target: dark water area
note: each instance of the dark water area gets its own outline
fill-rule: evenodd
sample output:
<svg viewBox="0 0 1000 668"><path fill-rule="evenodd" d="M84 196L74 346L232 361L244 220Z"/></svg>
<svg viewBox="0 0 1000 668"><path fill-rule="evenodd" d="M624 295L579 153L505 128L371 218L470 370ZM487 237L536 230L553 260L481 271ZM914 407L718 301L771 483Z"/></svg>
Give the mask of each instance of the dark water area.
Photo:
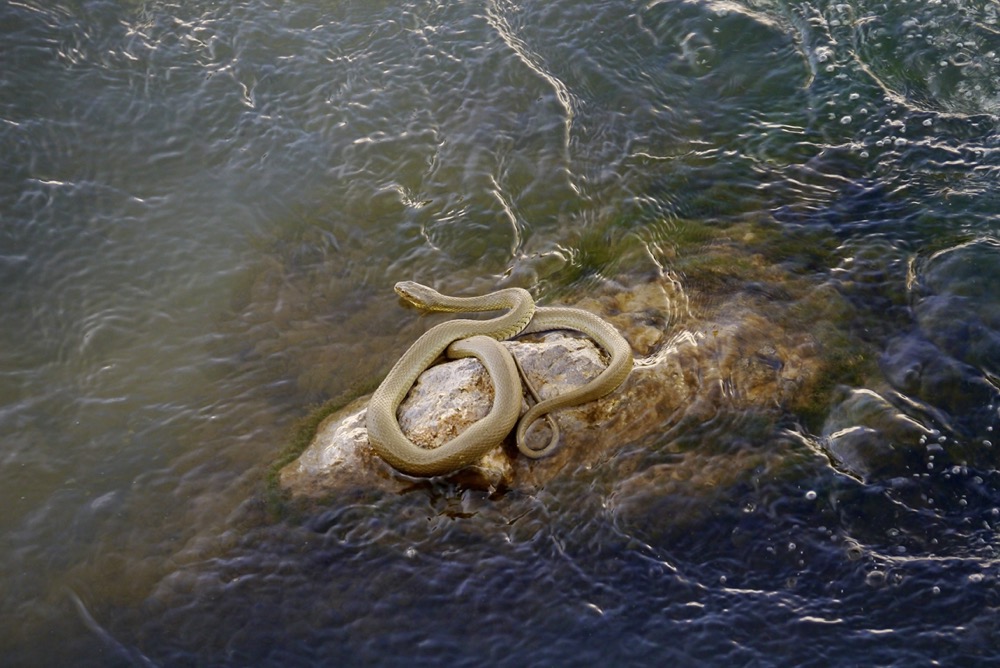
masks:
<svg viewBox="0 0 1000 668"><path fill-rule="evenodd" d="M1000 5L985 1L822 2L708 1L381 2L252 0L241 2L15 1L0 9L0 665L642 665L851 666L994 665L1000 658L1000 434ZM295 422L318 403L369 389L426 324L397 304L391 284L415 279L459 295L519 284L547 303L632 277L668 274L698 313L747 286L740 266L762 262L796 288L765 293L792 311L830 295L826 354L847 361L809 411L765 419L741 406L624 444L598 465L569 466L545 486L492 495L435 480L398 496L363 488L303 511L277 513L268 502L267 477ZM703 261L725 236L732 254L710 272ZM768 229L772 242L762 249L733 230Z"/></svg>

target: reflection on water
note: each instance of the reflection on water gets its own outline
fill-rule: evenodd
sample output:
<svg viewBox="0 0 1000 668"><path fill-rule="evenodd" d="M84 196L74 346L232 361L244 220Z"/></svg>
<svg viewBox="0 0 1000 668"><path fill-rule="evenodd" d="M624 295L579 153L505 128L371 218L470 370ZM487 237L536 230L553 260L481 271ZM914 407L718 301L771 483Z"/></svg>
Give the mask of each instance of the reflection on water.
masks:
<svg viewBox="0 0 1000 668"><path fill-rule="evenodd" d="M571 663L852 664L987 663L998 658L996 529L1000 524L998 357L997 124L1000 15L992 2L570 2L434 2L44 3L27 0L0 8L0 211L0 435L0 650L10 664L160 664ZM368 388L427 323L396 307L391 283L416 278L455 295L481 293L507 283L528 286L541 300L573 299L608 281L662 272L677 277L684 313L703 318L742 290L800 317L832 323L820 351L831 374L807 410L765 419L743 406L628 444L598 467L568 467L545 487L491 498L436 482L396 498L364 489L320 507L276 517L263 503L266 474L292 423L315 403Z"/></svg>

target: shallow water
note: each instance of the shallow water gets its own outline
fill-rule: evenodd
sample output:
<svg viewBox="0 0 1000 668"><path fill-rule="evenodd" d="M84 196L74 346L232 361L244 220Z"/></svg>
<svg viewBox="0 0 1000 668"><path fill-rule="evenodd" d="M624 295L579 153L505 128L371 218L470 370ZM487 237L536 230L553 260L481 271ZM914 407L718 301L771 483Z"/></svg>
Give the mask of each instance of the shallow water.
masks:
<svg viewBox="0 0 1000 668"><path fill-rule="evenodd" d="M30 2L0 7L0 280L0 651L10 665L539 664L879 665L989 664L1000 658L998 414L1000 211L1000 11L993 2L481 2ZM868 359L864 372L837 379L817 414L763 420L735 407L700 425L656 431L596 467L570 467L541 489L495 497L434 483L397 497L362 491L306 513L278 517L264 508L266 474L296 421L316 403L372 385L426 324L398 306L390 285L411 278L463 295L515 283L552 302L628 276L669 271L693 295L703 239L748 222L764 221L791 242L764 256L793 280L840 296L838 355ZM735 272L711 298L743 279Z"/></svg>

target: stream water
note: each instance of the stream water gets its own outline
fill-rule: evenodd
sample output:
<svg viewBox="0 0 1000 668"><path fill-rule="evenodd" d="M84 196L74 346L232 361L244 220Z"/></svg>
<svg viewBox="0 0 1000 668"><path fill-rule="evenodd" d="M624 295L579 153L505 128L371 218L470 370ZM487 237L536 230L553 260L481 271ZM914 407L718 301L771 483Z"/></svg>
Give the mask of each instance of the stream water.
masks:
<svg viewBox="0 0 1000 668"><path fill-rule="evenodd" d="M10 0L0 10L0 665L754 665L994 665L1000 658L1000 431L1000 223L1000 6L990 0L688 0L373 1L369 0ZM828 289L848 306L837 319L843 356L871 359L866 372L842 379L809 418L791 413L761 428L740 413L626 444L602 467L569 469L542 488L493 496L435 483L398 496L364 490L287 517L267 509L267 474L295 423L318 403L372 386L425 324L395 301L393 282L413 278L453 294L478 294L504 284L524 285L545 302L626 275L669 271L703 251L684 231L698 225L703 239L752 220L811 241L775 261L790 279ZM667 485L649 471L724 469L753 449L779 454L725 484Z"/></svg>

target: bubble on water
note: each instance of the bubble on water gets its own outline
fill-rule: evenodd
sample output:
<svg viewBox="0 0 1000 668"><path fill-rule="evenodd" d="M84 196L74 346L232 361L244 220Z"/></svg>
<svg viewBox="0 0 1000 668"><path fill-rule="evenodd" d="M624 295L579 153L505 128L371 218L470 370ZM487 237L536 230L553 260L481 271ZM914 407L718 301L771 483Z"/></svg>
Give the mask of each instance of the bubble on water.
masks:
<svg viewBox="0 0 1000 668"><path fill-rule="evenodd" d="M992 447L992 444L990 440L986 439L985 438L982 442L982 444L986 447Z"/></svg>
<svg viewBox="0 0 1000 668"><path fill-rule="evenodd" d="M866 575L865 581L867 585L875 587L880 586L885 583L885 573L877 570L873 570Z"/></svg>
<svg viewBox="0 0 1000 668"><path fill-rule="evenodd" d="M849 99L850 101L854 101L860 98L860 94L859 94L855 92L849 95Z"/></svg>
<svg viewBox="0 0 1000 668"><path fill-rule="evenodd" d="M407 558L412 558L416 556L417 552L415 548L411 546L407 547L404 553Z"/></svg>
<svg viewBox="0 0 1000 668"><path fill-rule="evenodd" d="M816 499L817 498L817 494L814 490L810 490L805 493L805 497L806 499L811 501Z"/></svg>
<svg viewBox="0 0 1000 668"><path fill-rule="evenodd" d="M968 65L972 63L972 57L968 53L959 53L951 57L950 60L951 64L959 67L963 67Z"/></svg>
<svg viewBox="0 0 1000 668"><path fill-rule="evenodd" d="M935 595L936 595L940 594L941 590L939 586L933 586L931 589L931 593Z"/></svg>
<svg viewBox="0 0 1000 668"><path fill-rule="evenodd" d="M983 582L984 578L984 575L980 573L975 573L968 576L968 581L975 584Z"/></svg>
<svg viewBox="0 0 1000 668"><path fill-rule="evenodd" d="M868 158L869 156L869 152L867 151L863 151L860 153L860 157L864 158Z"/></svg>
<svg viewBox="0 0 1000 668"><path fill-rule="evenodd" d="M933 123L932 119L928 118L923 121L923 125L928 127L932 125Z"/></svg>
<svg viewBox="0 0 1000 668"><path fill-rule="evenodd" d="M844 116L840 118L840 123L845 125L851 123L852 121L852 117L848 115Z"/></svg>

